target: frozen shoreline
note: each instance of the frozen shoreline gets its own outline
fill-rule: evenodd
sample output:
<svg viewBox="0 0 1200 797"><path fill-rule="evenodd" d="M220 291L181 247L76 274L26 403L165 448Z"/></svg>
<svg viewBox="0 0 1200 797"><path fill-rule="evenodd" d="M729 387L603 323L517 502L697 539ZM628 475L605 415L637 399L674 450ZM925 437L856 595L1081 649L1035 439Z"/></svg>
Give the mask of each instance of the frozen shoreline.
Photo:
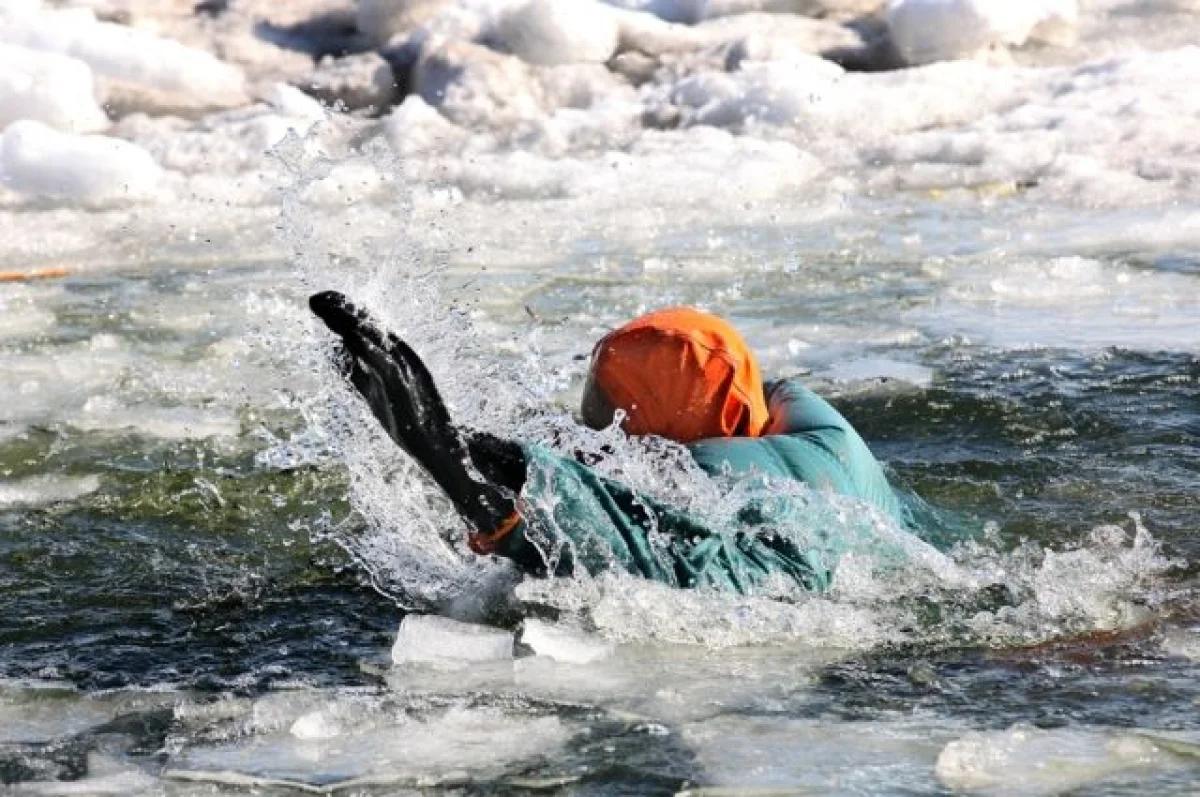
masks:
<svg viewBox="0 0 1200 797"><path fill-rule="evenodd" d="M846 71L846 49L871 48L899 13L952 14L962 3L908 0L851 25L792 14L744 13L682 26L645 13L571 0L560 14L501 0L428 3L438 12L380 44L354 28L354 7L323 2L272 23L268 8L236 4L212 17L183 7L150 14L151 5L113 0L92 10L10 2L0 13L0 118L10 120L0 146L0 263L13 267L56 261L127 263L208 240L213 255L274 256L279 249L261 236L246 244L278 208L280 188L296 187L284 163L299 153L326 153L335 160L330 176L306 189L309 202L350 212L353 228L367 234L403 201L434 215L451 205L464 215L505 213L503 200L539 203L620 239L629 221L603 226L610 209L641 208L641 224L666 230L706 226L731 218L750 224L814 217L853 202L975 204L1106 214L1172 205L1191 229L1200 200L1200 94L1200 47L1180 46L1174 27L1200 19L1182 5L1157 7L1139 15L1123 4L1085 2L1067 47L1033 43L1013 51L992 43L973 55L964 40L942 54L973 57L877 72ZM384 105L334 112L293 86L298 85L323 98ZM365 48L360 54L314 61L322 47ZM122 251L121 230L134 230L142 252ZM655 4L668 19L689 15L684 4ZM102 123L88 88L115 119ZM304 142L270 155L293 132ZM360 18L369 19L384 4L365 3ZM34 90L21 89L35 59Z"/></svg>

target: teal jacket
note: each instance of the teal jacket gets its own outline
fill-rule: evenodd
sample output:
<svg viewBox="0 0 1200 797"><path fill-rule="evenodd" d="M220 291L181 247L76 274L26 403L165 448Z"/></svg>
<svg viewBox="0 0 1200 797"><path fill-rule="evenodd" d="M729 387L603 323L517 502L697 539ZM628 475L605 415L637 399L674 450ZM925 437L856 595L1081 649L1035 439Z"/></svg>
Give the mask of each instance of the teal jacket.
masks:
<svg viewBox="0 0 1200 797"><path fill-rule="evenodd" d="M707 473L732 488L720 511L689 513L644 496L582 464L535 444L526 445L527 478L521 501L522 521L494 550L536 573L566 575L580 567L593 575L618 569L676 587L716 589L744 594L795 586L815 592L828 589L837 563L847 552L872 556L878 561L901 561L917 539L906 532L908 514L866 444L838 411L793 379L773 383L768 389L769 423L762 437L708 439L687 446L696 462Z"/></svg>

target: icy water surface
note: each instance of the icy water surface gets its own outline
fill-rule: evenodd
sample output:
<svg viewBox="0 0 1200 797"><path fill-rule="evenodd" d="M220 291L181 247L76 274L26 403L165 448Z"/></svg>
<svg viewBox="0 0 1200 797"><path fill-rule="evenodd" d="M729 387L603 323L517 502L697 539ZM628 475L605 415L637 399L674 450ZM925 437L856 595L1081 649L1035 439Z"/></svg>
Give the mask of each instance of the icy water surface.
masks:
<svg viewBox="0 0 1200 797"><path fill-rule="evenodd" d="M662 302L695 302L728 313L747 333L771 373L804 373L856 423L901 484L978 532L975 547L956 554L963 581L869 586L792 606L668 594L621 581L575 589L600 633L620 643L606 659L576 664L539 656L462 665L390 665L387 654L403 611L375 590L387 567L354 562L337 543L399 532L369 528L347 498L352 477L300 411L310 394L338 395L318 371L280 367L312 341L271 337L301 328L308 270L274 259L206 267L159 262L3 289L4 426L0 427L0 578L0 778L18 793L395 793L413 789L475 793L667 793L723 787L806 793L938 793L956 789L1047 794L1192 793L1200 715L1200 620L1195 603L1200 418L1199 275L1187 252L1112 245L1101 214L1091 251L1055 250L1060 229L1027 237L1022 252L971 242L975 204L925 200L860 209L871 226L723 225L626 245L586 233L546 269L494 254L481 272L466 245L445 253L450 269L431 278L410 262L389 266L387 290L432 291L474 320L456 366L433 345L434 368L452 384L501 364L494 380L529 367L531 394L571 402L590 342L607 325ZM998 204L985 222L1009 236L1028 207ZM418 339L450 306L411 319ZM921 234L920 254L892 244ZM478 400L463 392L455 403L470 413Z"/></svg>
<svg viewBox="0 0 1200 797"><path fill-rule="evenodd" d="M153 194L88 204L12 184L0 190L0 264L5 269L66 268L66 278L0 283L0 788L11 794L1195 794L1200 773L1200 241L1200 60L1187 4L1100 4L1116 16L1085 19L1078 48L864 75L805 60L756 62L735 70L681 62L638 87L580 71L577 101L513 116L487 92L448 92L436 109L414 94L385 118L330 116L286 96L194 121L128 117L115 131L161 165ZM880 575L865 561L843 562L831 594L776 600L669 591L625 577L539 583L469 554L449 507L382 437L326 364L328 337L306 314L308 293L341 288L366 303L425 355L459 420L505 435L567 434L591 344L607 330L648 309L687 302L722 313L743 330L770 375L801 376L853 421L900 486L926 501L929 534L944 545L901 574ZM548 643L523 642L501 657L480 655L488 636L405 643L391 656L401 619L443 614L505 630L549 622ZM712 509L722 497L618 440L628 478L655 494ZM847 524L875 522L853 506L819 504Z"/></svg>

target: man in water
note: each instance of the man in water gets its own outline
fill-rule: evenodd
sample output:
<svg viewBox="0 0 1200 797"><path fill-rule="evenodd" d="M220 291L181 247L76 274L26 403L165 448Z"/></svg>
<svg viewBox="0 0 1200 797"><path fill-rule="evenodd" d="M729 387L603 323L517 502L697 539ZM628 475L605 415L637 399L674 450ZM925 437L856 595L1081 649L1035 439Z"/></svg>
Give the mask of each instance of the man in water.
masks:
<svg viewBox="0 0 1200 797"><path fill-rule="evenodd" d="M310 298L311 310L342 340L338 364L392 439L430 474L472 529L468 540L475 553L503 555L537 575L568 575L581 568L592 574L617 569L677 587L706 587L748 594L781 577L807 590L827 590L838 558L849 551L891 558L903 554L907 512L863 440L833 407L793 379L764 385L755 358L737 332L719 317L686 307L644 315L604 337L594 349L582 403L582 420L595 430L608 427L621 411L623 430L632 435L656 435L684 444L698 465L710 475L756 479L765 487L730 519L718 521L693 516L636 493L585 464L535 444L520 444L455 426L425 365L404 341L383 329L341 294L326 291ZM818 493L846 496L878 510L860 534L819 506ZM814 490L794 490L797 482Z"/></svg>

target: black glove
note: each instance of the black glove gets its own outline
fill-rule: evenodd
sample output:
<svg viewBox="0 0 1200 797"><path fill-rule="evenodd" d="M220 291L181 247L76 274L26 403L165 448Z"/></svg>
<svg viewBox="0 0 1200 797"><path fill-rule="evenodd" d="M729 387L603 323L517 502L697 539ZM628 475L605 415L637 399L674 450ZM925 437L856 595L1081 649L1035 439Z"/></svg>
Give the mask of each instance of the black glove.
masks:
<svg viewBox="0 0 1200 797"><path fill-rule="evenodd" d="M309 307L343 341L337 356L338 366L365 400L390 437L425 469L451 500L457 510L474 529L486 535L510 525L515 511L515 498L520 492L526 479L526 465L522 449L514 443L482 433L463 433L454 425L427 368L415 352L400 338L378 326L373 319L338 292L329 291L312 295Z"/></svg>

